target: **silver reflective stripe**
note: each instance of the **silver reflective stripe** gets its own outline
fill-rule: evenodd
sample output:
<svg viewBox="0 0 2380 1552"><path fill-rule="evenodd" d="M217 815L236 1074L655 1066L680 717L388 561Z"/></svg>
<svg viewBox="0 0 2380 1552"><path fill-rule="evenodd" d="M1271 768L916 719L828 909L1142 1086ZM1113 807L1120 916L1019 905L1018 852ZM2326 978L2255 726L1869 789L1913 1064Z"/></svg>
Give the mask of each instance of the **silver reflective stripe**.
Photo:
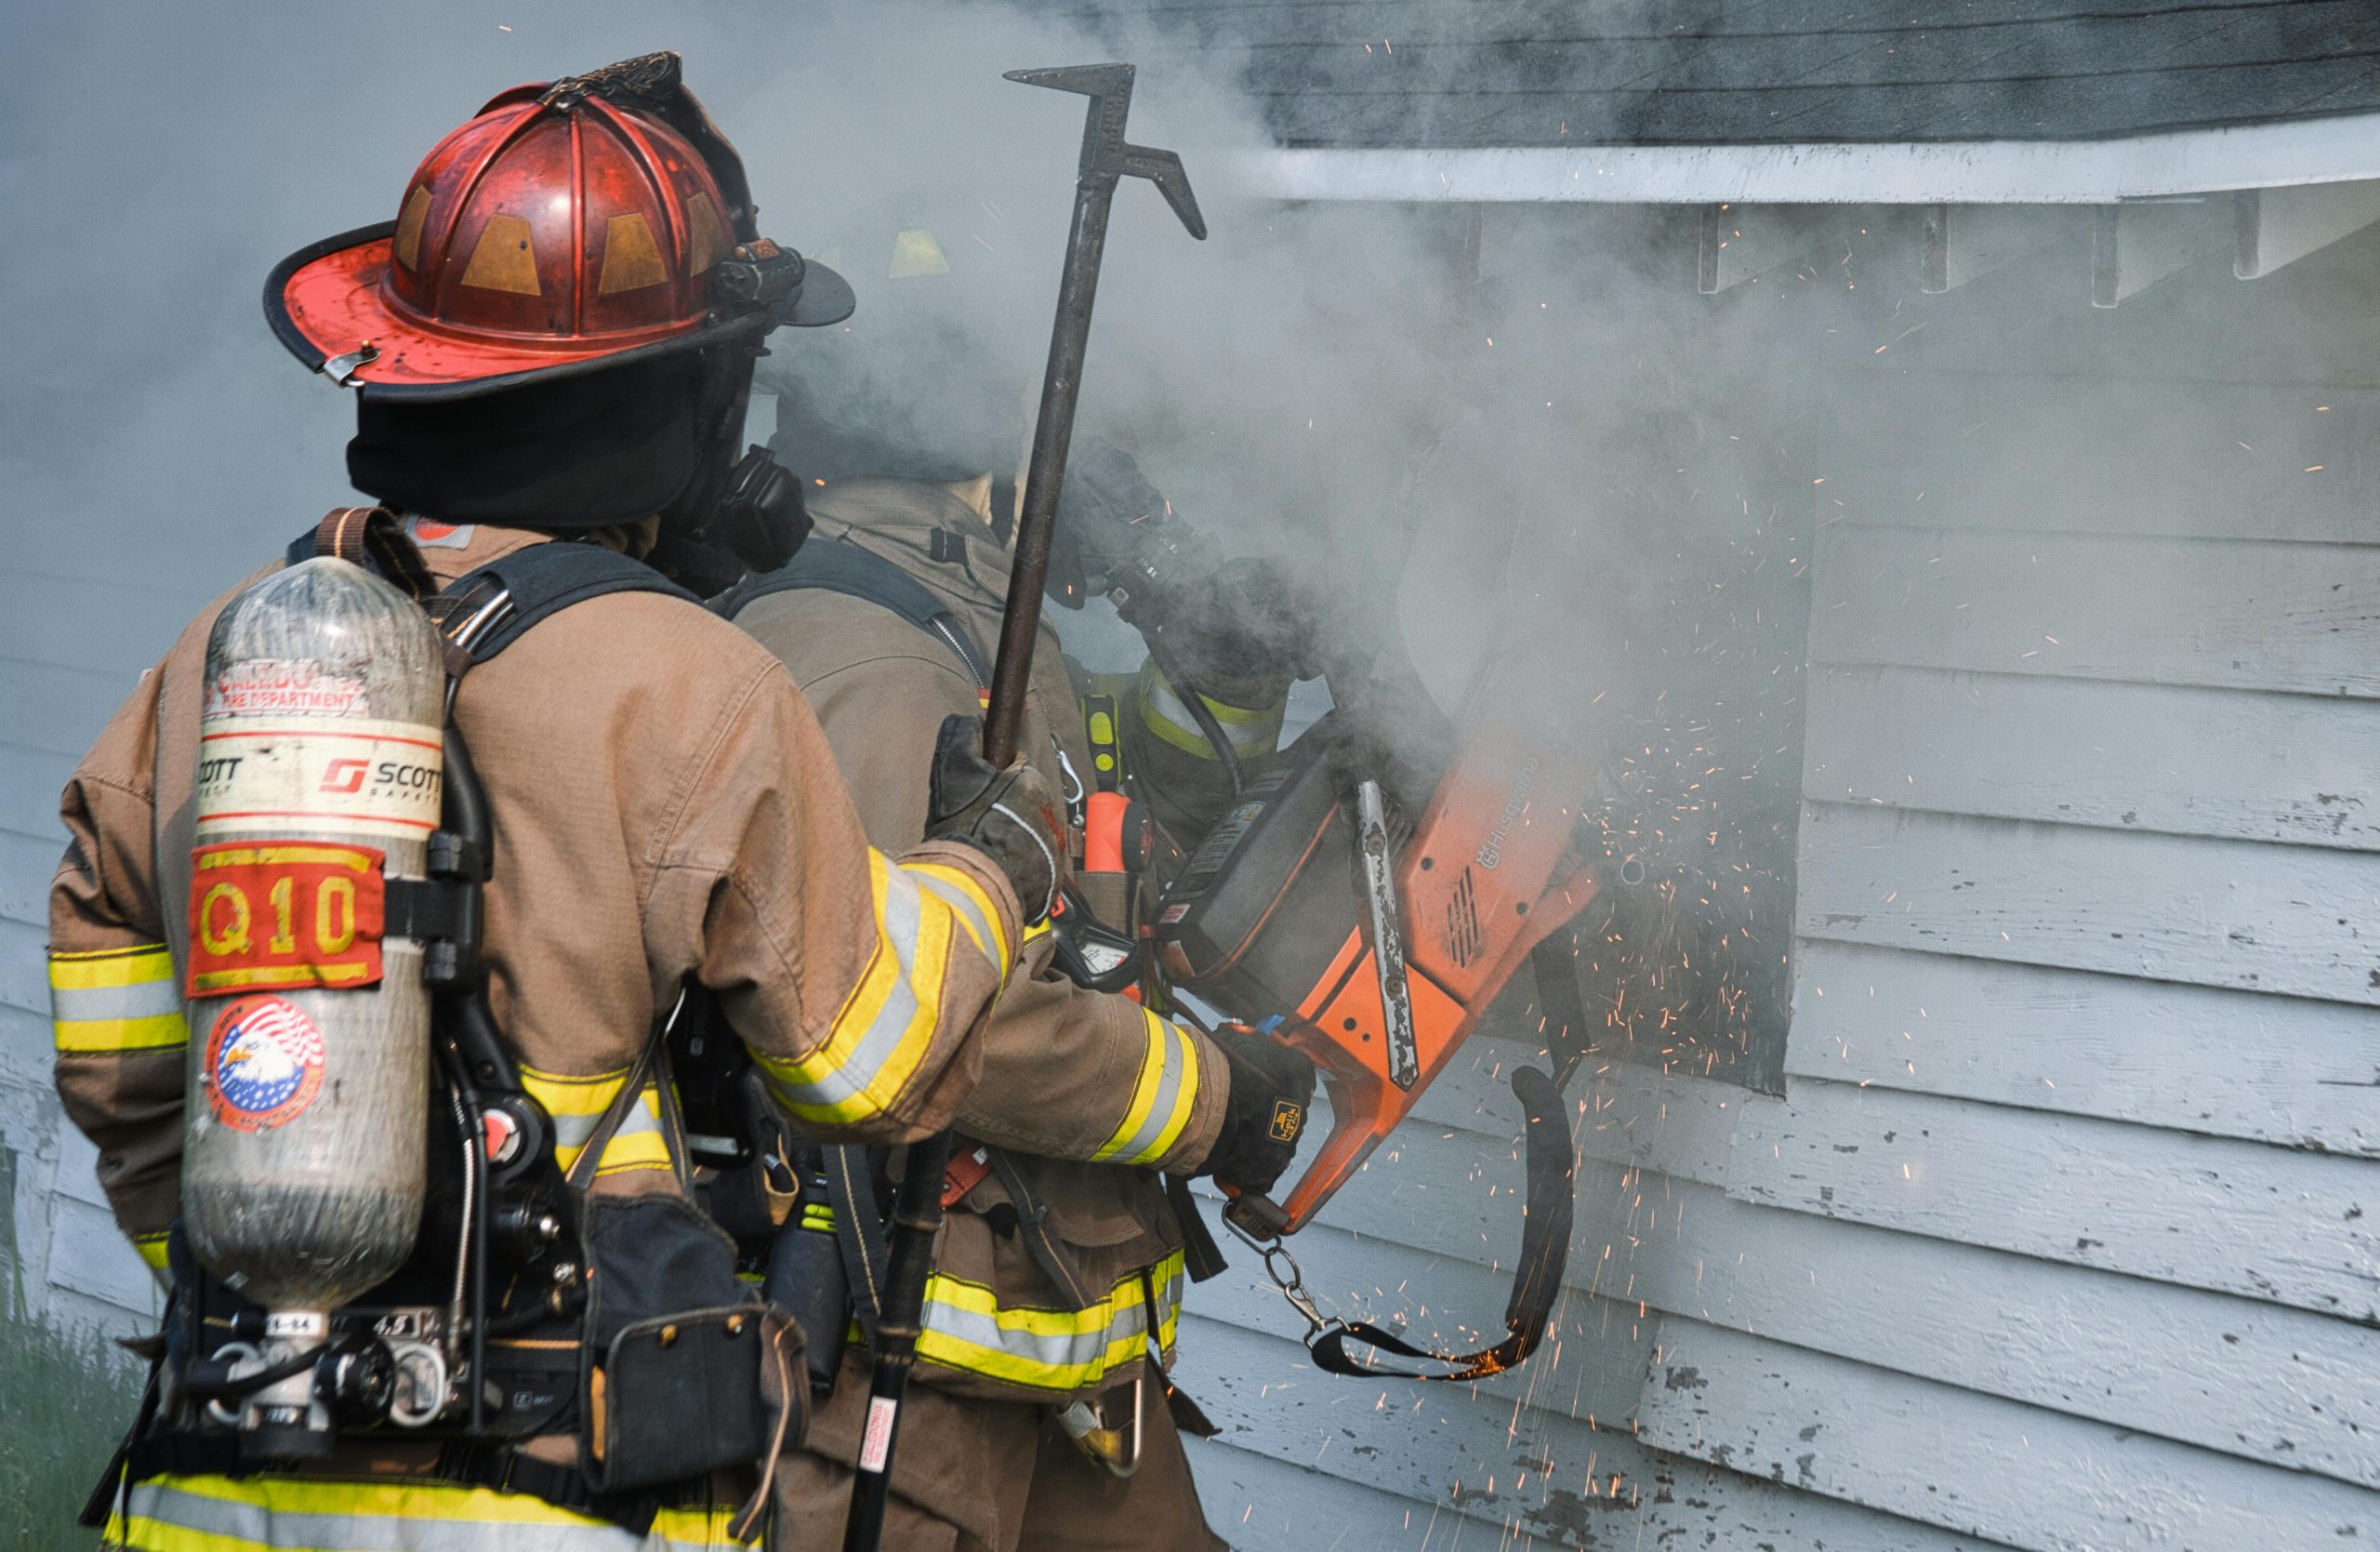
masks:
<svg viewBox="0 0 2380 1552"><path fill-rule="evenodd" d="M922 872L912 872L907 875L920 887L943 901L974 929L976 942L982 946L984 953L998 966L1001 939L977 906L962 890L948 882Z"/></svg>
<svg viewBox="0 0 2380 1552"><path fill-rule="evenodd" d="M916 882L905 869L891 865L885 868L885 901L879 931L898 969L880 1008L840 1064L806 1083L780 1077L779 1084L797 1104L840 1108L860 1095L890 1062L919 1008L910 978L919 946L921 899Z"/></svg>
<svg viewBox="0 0 2380 1552"><path fill-rule="evenodd" d="M1140 1279L1129 1279L1117 1286L1113 1320L1094 1331L1071 1331L1046 1335L1000 1323L995 1317L929 1297L926 1301L926 1330L972 1347L985 1347L1048 1371L1046 1386L1085 1386L1107 1373L1106 1356L1121 1342L1127 1346L1116 1361L1130 1361L1140 1355L1140 1337L1149 1325L1147 1307L1140 1296ZM1178 1311L1183 1301L1183 1271L1178 1267L1157 1292L1158 1308Z"/></svg>
<svg viewBox="0 0 2380 1552"><path fill-rule="evenodd" d="M602 1119L602 1111L585 1114L559 1114L551 1116L556 1147L568 1148L583 1147ZM615 1140L642 1134L660 1132L658 1119L641 1097L631 1108L615 1134Z"/></svg>
<svg viewBox="0 0 2380 1552"><path fill-rule="evenodd" d="M1157 1044L1163 1055L1155 1095L1137 1130L1103 1152L1105 1157L1140 1161L1157 1148L1170 1124L1176 1118L1176 1106L1194 1060L1190 1040L1177 1026L1144 1011L1144 1015L1155 1028Z"/></svg>
<svg viewBox="0 0 2380 1552"><path fill-rule="evenodd" d="M264 1548L333 1552L707 1552L734 1545L726 1540L688 1542L655 1532L641 1537L618 1526L573 1519L567 1523L536 1523L517 1519L472 1519L432 1511L419 1515L352 1514L278 1511L255 1504L184 1491L167 1483L150 1481L132 1486L127 1503L130 1517ZM540 1501L508 1494L506 1501L561 1516ZM381 1484L358 1484L358 1495L375 1495ZM244 1486L225 1483L234 1492Z"/></svg>
<svg viewBox="0 0 2380 1552"><path fill-rule="evenodd" d="M51 988L53 1017L56 1022L96 1022L153 1017L182 1013L184 1005L178 981L170 974L161 978L123 986L84 988Z"/></svg>
<svg viewBox="0 0 2380 1552"><path fill-rule="evenodd" d="M1180 731L1200 738L1206 737L1190 708L1160 675L1153 671L1143 673L1139 685L1145 707ZM1255 723L1236 721L1234 716L1218 714L1217 720L1236 752L1263 752L1270 750L1278 740L1285 715L1286 702L1282 707L1266 710Z"/></svg>

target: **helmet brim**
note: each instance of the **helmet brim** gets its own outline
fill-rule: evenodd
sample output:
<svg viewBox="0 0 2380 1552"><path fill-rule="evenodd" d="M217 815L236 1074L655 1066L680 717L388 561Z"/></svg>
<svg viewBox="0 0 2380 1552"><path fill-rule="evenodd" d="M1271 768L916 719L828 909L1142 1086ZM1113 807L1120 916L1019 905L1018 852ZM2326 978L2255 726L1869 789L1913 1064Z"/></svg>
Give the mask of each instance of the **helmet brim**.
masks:
<svg viewBox="0 0 2380 1552"><path fill-rule="evenodd" d="M389 221L335 235L288 255L269 275L264 291L265 312L275 337L313 372L370 347L369 359L344 360L337 380L373 399L429 402L462 399L757 335L780 325L822 326L842 322L855 310L855 296L843 277L823 265L807 262L800 289L789 308L713 315L690 326L634 341L500 342L430 330L391 308L380 282L390 263L395 222Z"/></svg>

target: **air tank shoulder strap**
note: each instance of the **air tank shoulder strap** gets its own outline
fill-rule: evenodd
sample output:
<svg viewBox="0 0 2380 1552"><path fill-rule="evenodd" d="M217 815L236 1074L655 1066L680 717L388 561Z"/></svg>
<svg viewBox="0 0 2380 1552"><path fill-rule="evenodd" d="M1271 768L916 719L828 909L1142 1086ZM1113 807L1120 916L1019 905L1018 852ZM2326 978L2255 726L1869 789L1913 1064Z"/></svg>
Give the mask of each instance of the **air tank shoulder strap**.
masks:
<svg viewBox="0 0 2380 1552"><path fill-rule="evenodd" d="M838 593L879 605L935 638L950 650L980 689L990 685L990 666L959 617L927 588L895 564L859 546L841 541L813 542L806 543L787 565L765 575L747 579L721 598L715 606L723 617L733 620L743 608L760 598L796 590L813 590Z"/></svg>
<svg viewBox="0 0 2380 1552"><path fill-rule="evenodd" d="M384 507L345 507L332 510L317 526L292 542L286 551L286 564L293 565L319 556L334 556L365 567L419 601L438 592L438 586L395 512Z"/></svg>
<svg viewBox="0 0 2380 1552"><path fill-rule="evenodd" d="M431 613L443 630L478 664L495 657L540 622L571 606L611 593L640 591L666 594L701 608L700 600L638 560L593 544L558 541L524 547L465 574L439 594Z"/></svg>
<svg viewBox="0 0 2380 1552"><path fill-rule="evenodd" d="M293 565L320 555L336 555L364 566L425 603L443 631L477 663L491 659L537 624L574 604L613 592L651 591L681 598L700 608L700 601L640 561L597 545L562 540L524 547L467 573L442 591L395 514L385 508L338 508L286 547L285 561Z"/></svg>

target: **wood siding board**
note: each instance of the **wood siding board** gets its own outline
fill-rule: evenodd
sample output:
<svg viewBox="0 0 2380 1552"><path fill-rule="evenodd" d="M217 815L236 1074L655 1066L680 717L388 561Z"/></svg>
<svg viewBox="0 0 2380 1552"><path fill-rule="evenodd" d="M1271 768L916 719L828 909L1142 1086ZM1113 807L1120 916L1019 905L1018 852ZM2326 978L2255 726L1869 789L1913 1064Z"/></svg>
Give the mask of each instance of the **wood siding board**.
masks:
<svg viewBox="0 0 2380 1552"><path fill-rule="evenodd" d="M1621 1248L1637 1293L1653 1310L2290 1469L2380 1488L2380 1395L2370 1383L2372 1333L2356 1325L2261 1302L1836 1220L1820 1220L1734 1200L1713 1187L1675 1185L1673 1227Z"/></svg>
<svg viewBox="0 0 2380 1552"><path fill-rule="evenodd" d="M155 1282L152 1274L105 1208L62 1196L55 1200L46 1276L50 1283L137 1313L152 1314L157 1306Z"/></svg>
<svg viewBox="0 0 2380 1552"><path fill-rule="evenodd" d="M2201 840L1828 803L1807 803L1802 820L1796 929L1804 936L2380 1005L2380 856L2238 842Z"/></svg>
<svg viewBox="0 0 2380 1552"><path fill-rule="evenodd" d="M2373 1163L2070 1116L2019 1115L1998 1107L1828 1082L1798 1081L1786 1100L1748 1100L1728 1194L1747 1201L2272 1302L2369 1324L2380 1324L2380 1173Z"/></svg>
<svg viewBox="0 0 2380 1552"><path fill-rule="evenodd" d="M1322 1552L1436 1552L1454 1544L1457 1517L1411 1496L1343 1480L1223 1441L1184 1439L1205 1516L1216 1532L1243 1545L1309 1546Z"/></svg>
<svg viewBox="0 0 2380 1552"><path fill-rule="evenodd" d="M2358 1006L2096 974L1811 940L1797 954L1793 1024L1785 1056L1788 1074L2380 1159L2380 1018Z"/></svg>
<svg viewBox="0 0 2380 1552"><path fill-rule="evenodd" d="M137 674L97 671L0 657L0 726L8 729L15 746L78 758L87 749L108 720L137 683Z"/></svg>
<svg viewBox="0 0 2380 1552"><path fill-rule="evenodd" d="M96 1146L69 1121L57 1128L56 1154L57 1169L53 1188L60 1197L109 1212L109 1201L99 1177L99 1156Z"/></svg>
<svg viewBox="0 0 2380 1552"><path fill-rule="evenodd" d="M1734 1085L1630 1064L1590 1062L1571 1085L1574 1139L1583 1156L1606 1162L1633 1165L1671 1176L1724 1184L1726 1156L1734 1128L1734 1104L1746 1091ZM1525 1127L1523 1111L1509 1084L1514 1066L1548 1067L1542 1052L1511 1041L1475 1036L1423 1095L1407 1126L1382 1147L1401 1157L1410 1148L1416 1161L1427 1161L1437 1131L1458 1129L1501 1138L1519 1139Z"/></svg>
<svg viewBox="0 0 2380 1552"><path fill-rule="evenodd" d="M45 1288L46 1301L41 1316L52 1328L83 1333L90 1346L117 1365L127 1395L137 1396L145 1370L139 1360L114 1345L120 1341L154 1335L161 1322L162 1302L133 1308L53 1282Z"/></svg>
<svg viewBox="0 0 2380 1552"><path fill-rule="evenodd" d="M0 572L0 657L22 662L97 670L131 679L161 658L179 630L209 603L209 595L193 590L164 590L129 584L36 574L12 568Z"/></svg>
<svg viewBox="0 0 2380 1552"><path fill-rule="evenodd" d="M46 1019L50 1010L46 971L47 929L0 917L0 1005L34 1014Z"/></svg>
<svg viewBox="0 0 2380 1552"><path fill-rule="evenodd" d="M1580 1171L1577 1229L1553 1337L1526 1368L1481 1386L1483 1392L1612 1425L1630 1415L1618 1376L1637 1372L1653 1335L1638 1304L2272 1463L2380 1486L2380 1394L2367 1394L2369 1333L2344 1322L2268 1304L2252 1282L2243 1298L2045 1262L2021 1246L2005 1252L1869 1226L1731 1200L1721 1190L1591 1162ZM1499 1316L1508 1276L1446 1257L1509 1253L1516 1233L1508 1208L1475 1186L1447 1204L1435 1192L1398 1199L1352 1187L1294 1245L1309 1283L1331 1313L1363 1316L1449 1348L1475 1346ZM1287 1334L1300 1324L1253 1266L1236 1266L1193 1300L1209 1315ZM1491 1167L1510 1146L1479 1137L1475 1158ZM1820 1150L1862 1144L1820 1127ZM2220 1251L2237 1215L2206 1232Z"/></svg>
<svg viewBox="0 0 2380 1552"><path fill-rule="evenodd" d="M0 829L0 918L46 929L48 886L61 856L61 844L57 839L21 835Z"/></svg>
<svg viewBox="0 0 2380 1552"><path fill-rule="evenodd" d="M1845 666L1813 672L1808 703L1804 792L1813 800L2364 851L2380 851L2380 702L1921 669Z"/></svg>
<svg viewBox="0 0 2380 1552"><path fill-rule="evenodd" d="M1414 1506L1410 1524L1438 1515L1437 1529L1422 1545L1433 1551L1477 1545L1608 1547L1825 1548L1827 1552L1992 1552L1999 1544L1950 1533L1650 1451L1623 1432L1594 1429L1505 1402L1482 1404L1461 1386L1338 1379L1314 1370L1301 1345L1185 1314L1175 1378L1225 1430L1218 1440L1193 1448L1196 1462L1221 1446L1403 1497ZM1226 1538L1234 1535L1230 1512L1210 1502L1210 1519ZM1287 1545L1329 1547L1309 1523ZM1375 1545L1361 1528L1342 1544L1347 1552ZM1612 1476L1620 1478L1617 1499L1608 1492ZM1407 1525L1401 1507L1391 1532Z"/></svg>
<svg viewBox="0 0 2380 1552"><path fill-rule="evenodd" d="M2380 547L1915 530L1838 522L1820 530L1816 559L1810 650L1814 664L1871 664L2270 690L2321 696L2380 696Z"/></svg>
<svg viewBox="0 0 2380 1552"><path fill-rule="evenodd" d="M77 762L78 754L65 754L0 740L0 829L24 835L54 837L57 844L63 845L64 832L58 817L60 796Z"/></svg>
<svg viewBox="0 0 2380 1552"><path fill-rule="evenodd" d="M1903 378L1871 402L1866 438L1898 454L1889 481L1848 484L1849 510L1860 523L1917 526L2380 544L2371 493L2380 482L2380 391L2305 385L2138 382L2096 377L1928 374Z"/></svg>
<svg viewBox="0 0 2380 1552"><path fill-rule="evenodd" d="M2302 1475L2283 1477L2262 1466L1697 1323L1664 1321L1664 1360L1646 1386L1643 1438L1654 1445L1823 1494L2045 1552L2241 1552L2244 1548L2356 1545L2380 1530L2380 1497L2368 1490Z"/></svg>
<svg viewBox="0 0 2380 1552"><path fill-rule="evenodd" d="M0 1139L20 1149L32 1147L33 1137L50 1138L60 1112L51 1080L53 1047L52 1027L46 1012L39 1014L0 1004Z"/></svg>

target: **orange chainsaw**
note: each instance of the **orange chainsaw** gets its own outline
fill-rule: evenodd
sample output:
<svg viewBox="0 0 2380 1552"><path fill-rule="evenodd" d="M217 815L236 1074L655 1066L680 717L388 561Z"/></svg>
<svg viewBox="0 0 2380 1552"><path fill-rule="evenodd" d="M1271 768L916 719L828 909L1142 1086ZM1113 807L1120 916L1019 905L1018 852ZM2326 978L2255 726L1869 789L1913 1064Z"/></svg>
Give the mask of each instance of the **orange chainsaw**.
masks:
<svg viewBox="0 0 2380 1552"><path fill-rule="evenodd" d="M1293 1278L1281 1286L1312 1323L1307 1344L1321 1366L1342 1373L1392 1373L1347 1357L1348 1340L1453 1368L1410 1377L1472 1379L1517 1364L1540 1338L1568 1246L1571 1163L1567 1115L1558 1091L1584 1048L1584 1018L1567 938L1549 942L1597 897L1593 869L1578 841L1578 813L1594 774L1591 759L1514 732L1509 675L1493 674L1474 699L1461 744L1412 820L1379 778L1354 740L1324 723L1292 746L1288 761L1250 783L1168 891L1157 922L1157 950L1170 982L1220 1009L1285 1009L1259 1025L1316 1061L1329 1099L1333 1127L1313 1161L1282 1200L1239 1193L1224 1216L1258 1246L1302 1228L1412 1109L1513 978L1543 945L1538 979L1550 1047L1570 1052L1553 1076L1524 1067L1512 1079L1528 1119L1528 1214L1504 1344L1453 1358L1408 1346L1395 1333L1321 1318Z"/></svg>

